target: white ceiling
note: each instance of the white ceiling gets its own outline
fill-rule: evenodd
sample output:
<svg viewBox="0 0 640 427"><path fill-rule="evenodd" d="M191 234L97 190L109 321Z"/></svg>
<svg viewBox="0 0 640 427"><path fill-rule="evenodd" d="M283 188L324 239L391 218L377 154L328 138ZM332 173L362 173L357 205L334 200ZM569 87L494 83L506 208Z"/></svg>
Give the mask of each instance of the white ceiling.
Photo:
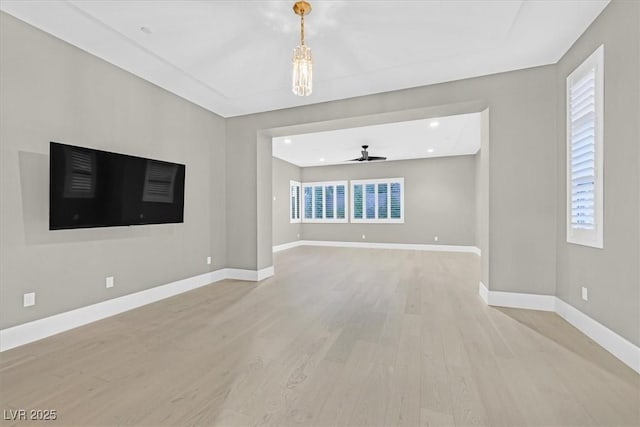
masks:
<svg viewBox="0 0 640 427"><path fill-rule="evenodd" d="M361 156L362 145L369 145L369 155L385 157L389 160L394 160L474 154L480 149L480 113L467 114L437 118L401 122L282 137L273 138L273 156L277 157L302 167L351 163L361 164L365 163L347 161Z"/></svg>
<svg viewBox="0 0 640 427"><path fill-rule="evenodd" d="M296 97L290 90L290 62L292 50L298 41L299 21L291 9L294 0L232 1L210 0L206 1L148 0L141 1L63 0L26 1L1 0L0 9L220 115L227 117L321 102L554 63L560 58L607 4L609 0L536 0L380 1L312 0L313 11L306 19L306 40L314 55L314 93L309 97ZM150 34L141 31L141 26L150 29Z"/></svg>

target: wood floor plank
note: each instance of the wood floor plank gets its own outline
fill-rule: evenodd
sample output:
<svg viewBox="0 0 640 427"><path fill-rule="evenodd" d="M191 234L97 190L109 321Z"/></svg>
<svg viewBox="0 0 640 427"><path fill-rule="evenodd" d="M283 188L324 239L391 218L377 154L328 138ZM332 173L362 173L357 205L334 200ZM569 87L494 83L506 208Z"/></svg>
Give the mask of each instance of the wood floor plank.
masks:
<svg viewBox="0 0 640 427"><path fill-rule="evenodd" d="M175 426L460 426L478 425L495 426L640 426L640 376L553 313L487 307L477 294L479 258L473 254L318 247L300 247L275 254L275 276L259 283L225 280L0 354L0 409L57 409L57 426L114 426L118 425ZM21 421L0 420L3 426L45 425Z"/></svg>
<svg viewBox="0 0 640 427"><path fill-rule="evenodd" d="M365 381L371 371L375 357L377 348L376 344L361 341L357 341L354 345L351 353L347 361L340 377L334 379L335 385L329 397L325 402L318 417L318 425L326 425L331 426L346 425L351 416L358 398L363 393L367 391L364 388Z"/></svg>

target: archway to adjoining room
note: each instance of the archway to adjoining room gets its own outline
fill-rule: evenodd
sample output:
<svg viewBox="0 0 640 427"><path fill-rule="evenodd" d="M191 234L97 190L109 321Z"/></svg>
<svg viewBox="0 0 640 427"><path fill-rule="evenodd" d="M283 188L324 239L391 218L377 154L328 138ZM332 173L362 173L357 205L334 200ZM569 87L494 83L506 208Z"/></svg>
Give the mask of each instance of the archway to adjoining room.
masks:
<svg viewBox="0 0 640 427"><path fill-rule="evenodd" d="M295 125L260 131L257 138L258 190L258 269L273 266L272 253L302 244L317 244L328 241L341 246L352 245L442 250L469 251L481 254L480 282L489 283L489 111L482 102L471 102ZM390 144L371 143L367 154L373 156L387 156L388 160L377 164L373 162L343 162L361 155L363 140L352 141L332 154L322 154L317 149L323 145L308 143L309 153L301 155L300 145L313 140L318 142L325 138L348 138L366 130L381 133L405 126L418 130L421 124L444 138L438 146L436 140L427 140L419 159L409 160L390 148ZM352 187L363 179L399 178L402 174L411 179L404 184L413 194L404 200L407 217L399 224L391 218L391 183L376 182L376 186ZM422 212L417 215L421 199L431 206L431 220ZM352 193L362 200L363 212L355 212ZM389 220L390 225L372 224L371 219ZM456 126L458 139L452 145L450 140L456 136ZM461 139L466 140L458 147L454 147ZM288 158L282 152L295 153ZM305 163L305 157L316 161ZM308 183L330 183L314 186ZM436 129L429 127L437 121ZM367 213L367 196L370 205ZM465 147L465 142L474 141ZM447 149L446 137L450 145Z"/></svg>

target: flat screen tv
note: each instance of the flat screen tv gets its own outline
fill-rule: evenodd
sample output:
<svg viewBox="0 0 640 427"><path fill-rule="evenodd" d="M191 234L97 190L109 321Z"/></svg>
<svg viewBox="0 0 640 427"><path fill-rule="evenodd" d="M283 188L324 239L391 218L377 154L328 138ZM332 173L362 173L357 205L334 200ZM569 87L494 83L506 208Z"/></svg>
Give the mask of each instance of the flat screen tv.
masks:
<svg viewBox="0 0 640 427"><path fill-rule="evenodd" d="M185 165L51 142L50 147L50 189L49 230L170 223L183 223L185 169Z"/></svg>

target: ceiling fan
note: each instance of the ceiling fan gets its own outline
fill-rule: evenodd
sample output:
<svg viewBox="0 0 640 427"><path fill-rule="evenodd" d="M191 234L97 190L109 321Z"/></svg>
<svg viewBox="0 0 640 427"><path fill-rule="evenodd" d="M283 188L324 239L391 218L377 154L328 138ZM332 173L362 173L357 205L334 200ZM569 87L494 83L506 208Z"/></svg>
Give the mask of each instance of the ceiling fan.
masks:
<svg viewBox="0 0 640 427"><path fill-rule="evenodd" d="M362 156L359 158L348 160L351 161L360 161L358 162L367 161L372 161L385 160L388 158L384 157L374 156L370 156L367 150L367 148L370 146L366 145L362 145L363 150L361 152Z"/></svg>

